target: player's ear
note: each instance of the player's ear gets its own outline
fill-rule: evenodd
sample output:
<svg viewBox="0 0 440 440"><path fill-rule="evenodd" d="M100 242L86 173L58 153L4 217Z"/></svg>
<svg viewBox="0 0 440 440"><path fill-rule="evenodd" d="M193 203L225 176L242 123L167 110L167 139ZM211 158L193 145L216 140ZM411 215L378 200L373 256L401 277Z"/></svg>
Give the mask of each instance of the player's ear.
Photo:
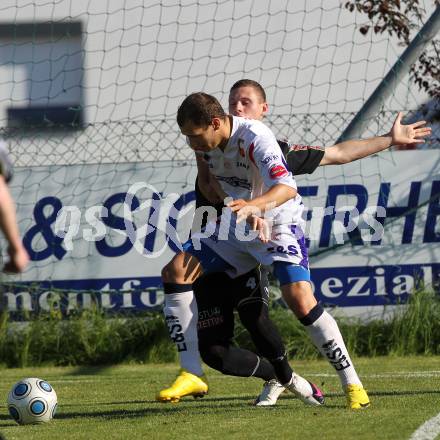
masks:
<svg viewBox="0 0 440 440"><path fill-rule="evenodd" d="M263 117L269 110L269 106L267 102L264 102L262 105L262 109Z"/></svg>
<svg viewBox="0 0 440 440"><path fill-rule="evenodd" d="M216 117L214 117L213 119L212 117L211 125L213 126L214 130L218 130L220 128L221 122L220 118Z"/></svg>

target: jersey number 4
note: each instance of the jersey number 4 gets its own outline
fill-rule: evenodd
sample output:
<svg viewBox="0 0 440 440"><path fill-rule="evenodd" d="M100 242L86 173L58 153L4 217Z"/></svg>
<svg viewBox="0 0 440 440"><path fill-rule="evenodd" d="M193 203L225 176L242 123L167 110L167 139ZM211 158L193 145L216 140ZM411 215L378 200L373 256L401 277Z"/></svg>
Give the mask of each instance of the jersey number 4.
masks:
<svg viewBox="0 0 440 440"><path fill-rule="evenodd" d="M256 281L255 277L251 277L247 280L246 284L246 288L247 287L253 290L256 288Z"/></svg>

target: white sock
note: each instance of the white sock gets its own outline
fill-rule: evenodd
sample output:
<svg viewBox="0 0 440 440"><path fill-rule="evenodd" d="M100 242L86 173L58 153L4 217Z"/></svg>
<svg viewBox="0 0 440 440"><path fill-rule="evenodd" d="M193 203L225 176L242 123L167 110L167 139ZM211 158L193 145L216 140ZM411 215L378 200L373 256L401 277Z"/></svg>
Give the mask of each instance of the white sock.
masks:
<svg viewBox="0 0 440 440"><path fill-rule="evenodd" d="M333 317L328 313L325 310L320 317L310 325L306 325L305 328L315 345L323 355L335 369L339 377L343 387L349 384L353 384L362 385L351 360L338 326Z"/></svg>
<svg viewBox="0 0 440 440"><path fill-rule="evenodd" d="M204 375L200 360L200 356L198 346L197 325L198 321L198 313L197 304L192 290L184 292L165 294L165 304L163 310L171 338L176 345L179 355L180 363L181 367L195 375L200 376Z"/></svg>

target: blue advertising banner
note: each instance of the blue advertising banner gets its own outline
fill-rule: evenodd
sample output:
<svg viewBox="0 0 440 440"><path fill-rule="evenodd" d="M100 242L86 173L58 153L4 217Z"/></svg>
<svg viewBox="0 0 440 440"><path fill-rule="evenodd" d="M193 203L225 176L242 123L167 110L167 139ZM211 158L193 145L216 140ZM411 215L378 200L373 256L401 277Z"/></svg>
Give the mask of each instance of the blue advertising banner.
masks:
<svg viewBox="0 0 440 440"><path fill-rule="evenodd" d="M3 294L3 307L12 312L26 311L31 312L48 311L53 307L62 310L65 314L83 308L95 306L111 313L161 310L164 298L160 277L141 277L132 279L124 278L44 281L39 283L22 283L12 286L7 286ZM417 287L433 281L438 285L440 281L440 264L427 264L423 265L409 265L320 269L310 269L316 298L327 306L350 307L375 306L389 306L405 303Z"/></svg>
<svg viewBox="0 0 440 440"><path fill-rule="evenodd" d="M194 162L163 162L35 167L17 169L11 189L17 202L19 222L23 240L32 260L28 269L22 276L8 277L3 287L3 306L14 312L44 310L56 303L65 311L96 304L111 312L123 311L158 310L164 301L159 272L189 236L195 209L194 185L196 170ZM316 297L325 304L345 309L386 306L404 303L418 285L438 287L440 267L440 154L435 151L388 152L344 166L321 167L312 175L298 177L298 186L306 208L306 240L309 250L313 285Z"/></svg>

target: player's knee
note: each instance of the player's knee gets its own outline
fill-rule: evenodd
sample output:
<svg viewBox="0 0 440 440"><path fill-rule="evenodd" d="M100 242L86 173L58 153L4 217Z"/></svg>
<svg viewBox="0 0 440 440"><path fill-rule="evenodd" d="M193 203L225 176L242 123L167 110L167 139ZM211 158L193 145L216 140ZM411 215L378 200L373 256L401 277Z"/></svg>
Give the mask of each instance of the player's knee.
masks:
<svg viewBox="0 0 440 440"><path fill-rule="evenodd" d="M163 283L177 283L182 284L193 283L202 273L202 269L198 260L190 254L184 252L176 254L170 262L164 266L161 273Z"/></svg>
<svg viewBox="0 0 440 440"><path fill-rule="evenodd" d="M269 320L268 308L266 304L261 302L262 303L256 303L248 304L244 306L239 309L239 314L240 320L244 326L251 334L255 332L260 333L266 328L267 323Z"/></svg>
<svg viewBox="0 0 440 440"><path fill-rule="evenodd" d="M282 287L282 294L283 298L289 307L299 319L305 316L316 306L317 302L312 290L309 282L305 281L298 281Z"/></svg>
<svg viewBox="0 0 440 440"><path fill-rule="evenodd" d="M178 281L181 277L181 272L182 272L181 268L179 264L179 260L175 258L173 258L169 263L164 266L161 272L162 280L163 282L168 283L174 283Z"/></svg>
<svg viewBox="0 0 440 440"><path fill-rule="evenodd" d="M162 268L161 273L162 281L167 283L174 282L174 280L172 275L173 273L172 269L171 262Z"/></svg>
<svg viewBox="0 0 440 440"><path fill-rule="evenodd" d="M261 315L253 315L253 319L252 320L252 315L246 315L245 317L241 317L241 321L245 328L252 334L260 334L265 331L264 330L269 319L268 317Z"/></svg>

